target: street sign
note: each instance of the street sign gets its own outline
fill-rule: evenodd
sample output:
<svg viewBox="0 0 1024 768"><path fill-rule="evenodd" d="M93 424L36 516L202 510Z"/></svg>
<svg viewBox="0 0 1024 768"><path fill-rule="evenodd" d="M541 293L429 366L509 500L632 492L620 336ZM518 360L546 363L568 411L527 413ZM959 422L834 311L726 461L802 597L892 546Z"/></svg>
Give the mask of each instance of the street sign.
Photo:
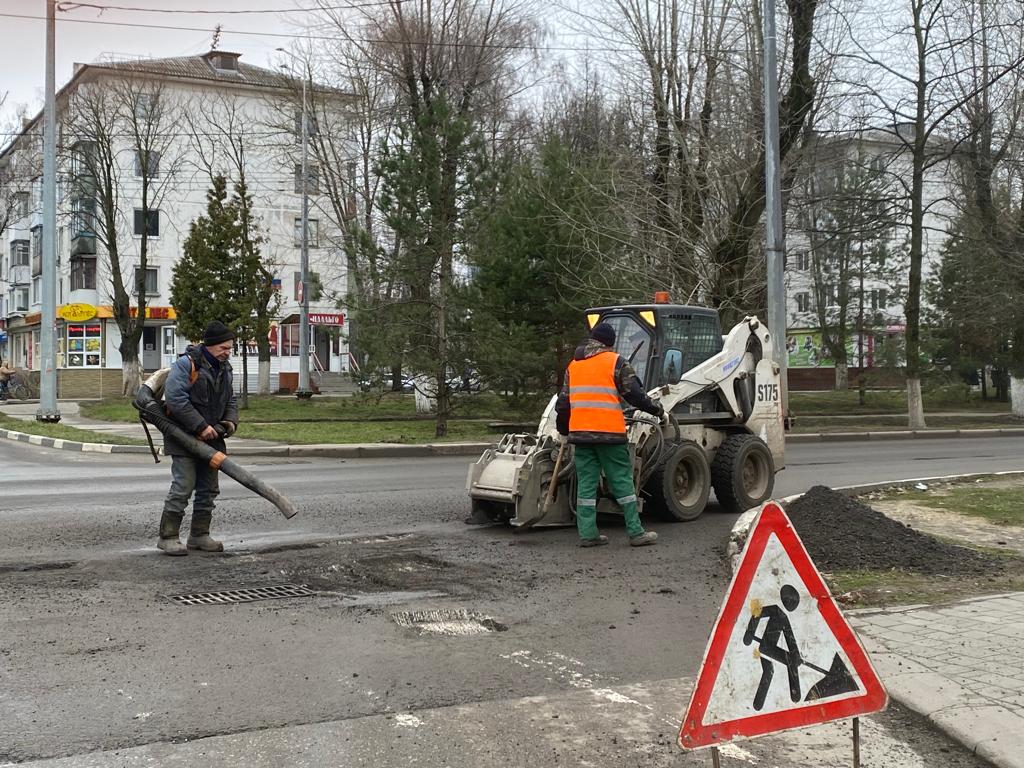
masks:
<svg viewBox="0 0 1024 768"><path fill-rule="evenodd" d="M762 510L752 530L714 626L679 735L679 745L688 750L879 711L887 705L887 694L861 645L833 599L787 516L778 504L769 501Z"/></svg>

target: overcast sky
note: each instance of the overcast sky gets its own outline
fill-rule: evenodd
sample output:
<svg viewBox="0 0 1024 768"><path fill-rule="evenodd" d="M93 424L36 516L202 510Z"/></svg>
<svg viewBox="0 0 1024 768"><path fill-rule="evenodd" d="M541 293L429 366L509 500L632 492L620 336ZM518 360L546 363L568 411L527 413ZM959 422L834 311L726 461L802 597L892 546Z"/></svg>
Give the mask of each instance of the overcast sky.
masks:
<svg viewBox="0 0 1024 768"><path fill-rule="evenodd" d="M219 23L225 28L219 48L243 53L243 62L268 67L274 48L288 45L290 36L297 30L296 22L300 16L292 10L300 5L301 0L81 0L88 5L174 10L174 14L80 7L57 13L56 38L56 80L58 88L70 79L74 62L89 63L108 55L121 58L142 56L160 58L194 54L209 51L213 28ZM9 92L8 107L28 102L34 110L41 108L45 69L45 0L0 0L0 93ZM230 10L275 10L281 13L245 14L218 13L188 14L180 11L197 9ZM62 0L58 5L71 7L77 4ZM123 25L154 25L166 29ZM30 16L39 18L15 18L11 16Z"/></svg>

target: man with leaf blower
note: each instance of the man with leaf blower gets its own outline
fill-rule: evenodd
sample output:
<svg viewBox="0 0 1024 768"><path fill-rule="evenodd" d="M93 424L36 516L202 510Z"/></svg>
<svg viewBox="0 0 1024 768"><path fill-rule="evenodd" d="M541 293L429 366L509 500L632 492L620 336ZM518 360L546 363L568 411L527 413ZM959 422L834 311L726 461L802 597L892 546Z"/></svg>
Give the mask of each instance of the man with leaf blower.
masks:
<svg viewBox="0 0 1024 768"><path fill-rule="evenodd" d="M234 346L235 334L224 322L214 321L205 329L202 344L189 347L175 362L168 373L164 390L164 399L167 415L186 432L222 453L226 451L225 442L237 429L238 414L233 386L233 374L229 359ZM164 453L172 457L172 481L161 516L158 548L169 556L188 555L188 550L223 552L223 544L209 536L215 500L219 492L219 471L198 458L170 434L164 434ZM180 542L179 531L186 508L194 492L190 532L185 546Z"/></svg>
<svg viewBox="0 0 1024 768"><path fill-rule="evenodd" d="M594 326L586 343L577 348L566 372L565 382L556 402L556 424L559 435L573 444L577 477L576 521L582 547L590 547L608 544L608 539L597 529L596 510L599 482L603 470L609 489L622 509L631 546L646 546L656 543L657 533L644 530L640 520L624 415L620 400L659 418L666 418L663 406L649 398L635 372L626 360L613 350L617 335L610 324L602 322Z"/></svg>

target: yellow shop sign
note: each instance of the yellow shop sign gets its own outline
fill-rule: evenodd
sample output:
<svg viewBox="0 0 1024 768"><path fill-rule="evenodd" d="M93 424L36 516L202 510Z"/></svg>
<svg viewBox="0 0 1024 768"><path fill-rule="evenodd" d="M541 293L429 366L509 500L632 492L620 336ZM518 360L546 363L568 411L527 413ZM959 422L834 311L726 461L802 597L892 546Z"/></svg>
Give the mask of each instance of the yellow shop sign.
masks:
<svg viewBox="0 0 1024 768"><path fill-rule="evenodd" d="M97 309L94 305L79 303L69 303L61 306L57 312L57 316L69 322L83 322L94 318L97 314Z"/></svg>

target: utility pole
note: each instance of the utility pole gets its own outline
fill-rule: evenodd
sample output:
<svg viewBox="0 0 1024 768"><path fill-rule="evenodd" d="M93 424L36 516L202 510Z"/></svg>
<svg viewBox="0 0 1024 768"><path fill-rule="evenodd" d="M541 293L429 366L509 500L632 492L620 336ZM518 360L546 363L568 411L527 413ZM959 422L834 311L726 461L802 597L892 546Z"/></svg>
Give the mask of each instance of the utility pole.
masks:
<svg viewBox="0 0 1024 768"><path fill-rule="evenodd" d="M780 368L782 413L784 417L789 417L788 400L786 302L784 271L785 237L781 205L781 196L778 99L775 0L764 0L762 7L763 35L764 138L765 146L766 236L767 311L768 327L773 339L774 360Z"/></svg>
<svg viewBox="0 0 1024 768"><path fill-rule="evenodd" d="M300 173L302 189L301 222L300 277L300 312L299 339L300 353L299 357L298 386L294 395L301 399L309 399L313 395L310 385L309 359L311 352L309 317L309 271L308 232L309 225L308 210L308 176L307 159L308 143L307 90L307 79L304 72L302 81L301 132L301 158ZM298 56L283 48L275 49L298 60Z"/></svg>
<svg viewBox="0 0 1024 768"><path fill-rule="evenodd" d="M40 328L40 403L35 416L38 421L54 423L60 421L61 417L57 402L55 323L56 319L56 137L55 98L55 0L47 0L44 122L43 129L43 208L41 281L42 301Z"/></svg>

